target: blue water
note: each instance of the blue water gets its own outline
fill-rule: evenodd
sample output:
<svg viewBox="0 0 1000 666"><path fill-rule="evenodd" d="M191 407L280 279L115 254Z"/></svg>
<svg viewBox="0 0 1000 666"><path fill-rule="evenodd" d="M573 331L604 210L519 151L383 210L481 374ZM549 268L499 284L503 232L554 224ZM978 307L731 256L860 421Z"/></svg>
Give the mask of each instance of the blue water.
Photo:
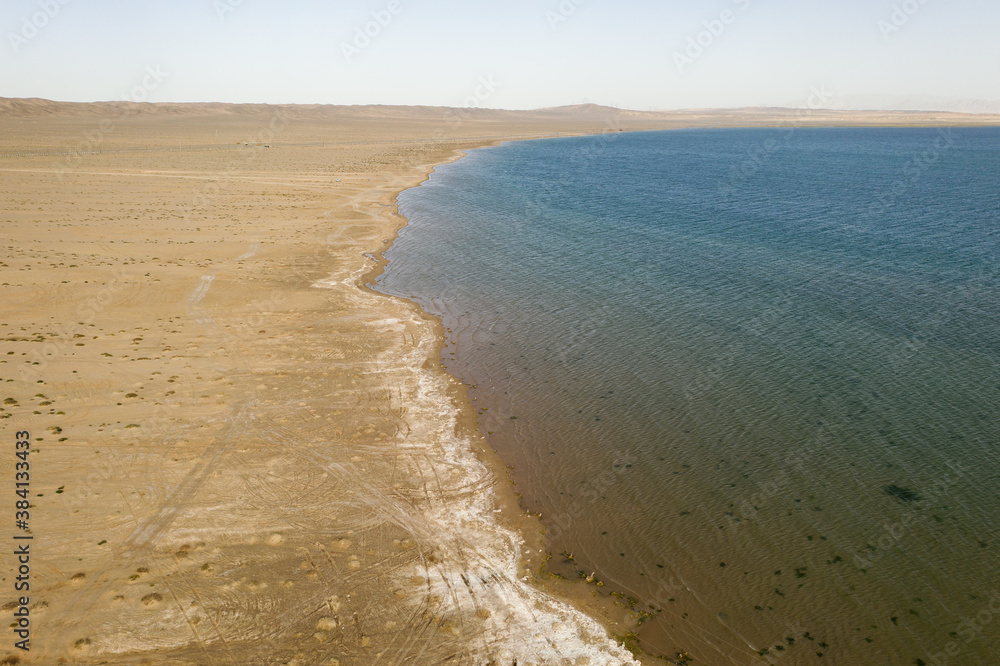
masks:
<svg viewBox="0 0 1000 666"><path fill-rule="evenodd" d="M412 299L443 320L449 335L443 362L470 386L483 431L510 466L525 507L541 513L548 530L549 572L578 580L592 572L620 602L648 613L639 640L646 653L712 664L1000 664L1000 187L1000 128L954 129L758 129L655 132L512 143L471 153L400 196L401 212L411 220L391 249L379 289Z"/></svg>

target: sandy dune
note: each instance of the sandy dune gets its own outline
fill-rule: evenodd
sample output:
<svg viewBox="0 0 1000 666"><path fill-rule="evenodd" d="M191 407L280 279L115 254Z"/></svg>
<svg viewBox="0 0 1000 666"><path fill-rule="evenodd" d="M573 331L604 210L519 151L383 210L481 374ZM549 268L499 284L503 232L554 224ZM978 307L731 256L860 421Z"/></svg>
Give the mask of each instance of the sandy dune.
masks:
<svg viewBox="0 0 1000 666"><path fill-rule="evenodd" d="M0 438L13 452L16 430L31 432L31 652L17 651L10 636L0 651L28 663L199 664L628 663L631 659L598 621L553 596L550 581L538 580L538 525L520 512L501 468L475 430L461 385L440 370L438 326L409 305L363 288L402 222L395 209L396 195L463 150L511 138L655 128L783 124L997 124L997 117L759 110L654 114L587 106L530 112L383 107L67 104L36 100L0 100L0 202L2 209L0 356ZM4 600L13 600L17 561L3 558ZM607 615L597 606L591 609L615 634L629 631L628 617ZM4 455L1 479L13 489L15 458ZM20 534L9 511L7 534Z"/></svg>

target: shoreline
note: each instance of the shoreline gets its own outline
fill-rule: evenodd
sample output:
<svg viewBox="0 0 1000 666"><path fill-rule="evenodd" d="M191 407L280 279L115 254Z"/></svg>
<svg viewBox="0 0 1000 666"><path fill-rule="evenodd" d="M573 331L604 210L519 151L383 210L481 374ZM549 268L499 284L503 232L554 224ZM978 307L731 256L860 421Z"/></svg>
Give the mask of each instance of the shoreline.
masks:
<svg viewBox="0 0 1000 666"><path fill-rule="evenodd" d="M611 132L572 132L542 136L516 137L490 140L484 143L475 142L453 149L448 159L423 165L421 175L394 193L391 215L396 222L390 238L384 240L381 248L365 254L375 263L353 282L357 288L378 298L400 302L431 329L432 342L419 369L448 384L447 398L454 411L456 434L467 443L474 459L484 467L490 479L488 507L495 507L493 515L480 516L494 522L502 537L507 537L515 544L512 563L516 568L516 576L532 590L556 602L556 611L563 604L579 616L565 618L579 625L569 630L571 643L578 630L589 636L586 641L595 652L586 655L600 663L642 663L613 638L615 627L627 634L636 628L634 620L626 617L627 612L615 613L611 604L587 604L570 594L568 589L554 589L562 586L545 585L539 575L546 559L544 551L545 527L538 516L533 515L522 507L508 474L506 465L481 431L475 410L468 397L468 386L447 370L440 360L446 337L443 322L409 299L381 292L374 288L374 282L389 265L383 254L393 246L401 230L409 224L409 220L399 212L399 197L403 192L419 187L428 181L438 167L459 161L472 151L496 146L511 141L552 139L606 134ZM606 637L594 636L588 622L597 622L606 633ZM525 657L513 655L515 663L523 663ZM466 571L459 574L463 579L474 572ZM605 611L601 617L593 612L599 609ZM604 661L609 657L616 661Z"/></svg>
<svg viewBox="0 0 1000 666"><path fill-rule="evenodd" d="M524 508L508 472L508 466L491 444L480 426L478 417L468 395L469 385L447 370L440 358L447 336L442 319L425 311L419 304L405 297L384 293L374 288L375 280L384 273L389 263L384 255L394 244L400 233L410 222L400 213L398 199L406 191L420 187L428 181L438 167L454 163L466 157L469 152L498 146L509 141L529 141L588 136L602 136L603 132L498 140L479 145L455 149L450 159L428 166L419 181L401 189L395 196L393 214L400 221L390 238L379 251L370 253L376 264L356 281L358 288L381 297L403 302L432 328L435 342L423 366L426 371L440 376L451 382L449 397L455 408L461 432L470 439L474 455L486 468L494 479L492 488L500 513L494 514L500 527L516 534L522 543L517 559L519 576L539 592L550 595L576 609L586 617L600 623L611 640L621 644L615 637L633 635L638 631L640 618L636 613L615 603L612 597L599 595L573 581L544 575L548 558L545 547L547 528L541 516ZM643 664L644 653L632 656L637 664Z"/></svg>

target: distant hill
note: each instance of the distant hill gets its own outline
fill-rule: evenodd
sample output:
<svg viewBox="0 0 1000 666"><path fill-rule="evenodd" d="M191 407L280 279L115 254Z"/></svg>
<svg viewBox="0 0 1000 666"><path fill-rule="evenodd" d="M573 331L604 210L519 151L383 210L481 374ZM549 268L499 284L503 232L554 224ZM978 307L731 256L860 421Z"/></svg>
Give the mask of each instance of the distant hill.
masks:
<svg viewBox="0 0 1000 666"><path fill-rule="evenodd" d="M969 114L1000 114L1000 100L974 99L957 99L937 96L919 95L901 96L895 95L848 95L832 97L829 103L830 108L841 110L856 110L875 109L893 111L947 112Z"/></svg>
<svg viewBox="0 0 1000 666"><path fill-rule="evenodd" d="M970 115L936 110L924 111L891 110L887 111L858 111L838 109L813 110L771 107L656 111L639 111L592 104L579 104L532 110L508 110L422 106L291 104L283 105L216 103L142 103L111 101L87 103L61 102L37 98L0 98L0 117L17 118L50 117L113 117L117 116L247 118L280 113L290 120L315 121L331 121L339 119L394 119L416 121L439 120L456 115L477 120L518 122L529 120L552 121L575 121L592 125L596 121L611 127L637 128L641 126L710 127L772 126L783 125L1000 125L1000 111L990 111L996 106L989 103L981 107L970 105ZM851 100L839 100L843 105Z"/></svg>

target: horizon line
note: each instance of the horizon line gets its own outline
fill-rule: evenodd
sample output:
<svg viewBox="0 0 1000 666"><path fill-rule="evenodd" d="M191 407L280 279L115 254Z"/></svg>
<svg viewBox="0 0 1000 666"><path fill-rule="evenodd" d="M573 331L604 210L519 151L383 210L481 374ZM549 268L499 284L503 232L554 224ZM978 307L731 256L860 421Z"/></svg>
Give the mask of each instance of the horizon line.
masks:
<svg viewBox="0 0 1000 666"><path fill-rule="evenodd" d="M801 111L807 109L815 113L887 113L910 114L942 114L966 116L1000 116L1000 112L986 111L985 112L917 109L859 108L813 108L806 106L779 106L771 105L716 107L700 107L641 109L589 102L530 108L509 108L470 106L452 106L432 104L406 104L364 103L342 104L319 102L238 102L216 101L166 101L152 102L115 99L84 101L58 100L40 97L0 97L0 102L42 102L64 105L87 105L110 104L144 106L246 106L355 108L372 107L409 109L416 108L451 109L467 111L524 113L576 109L595 109L644 114L701 113L759 110L784 111Z"/></svg>

